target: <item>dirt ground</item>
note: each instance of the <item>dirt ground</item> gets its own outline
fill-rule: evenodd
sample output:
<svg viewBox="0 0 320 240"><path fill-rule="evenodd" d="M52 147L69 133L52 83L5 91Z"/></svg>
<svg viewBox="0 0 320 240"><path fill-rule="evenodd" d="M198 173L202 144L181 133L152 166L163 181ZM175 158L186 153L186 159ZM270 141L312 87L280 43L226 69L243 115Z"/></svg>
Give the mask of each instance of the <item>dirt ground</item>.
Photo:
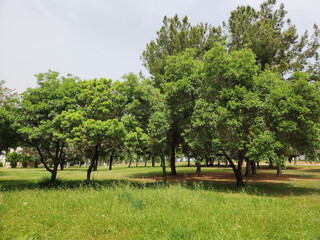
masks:
<svg viewBox="0 0 320 240"><path fill-rule="evenodd" d="M177 173L177 175L176 176L168 175L167 180L170 182L192 181L210 181L233 182L235 181L235 177L233 172L212 172L208 173L203 173L199 174L191 173ZM258 173L258 174L250 176L251 177L244 177L244 181L247 180L251 182L270 182L287 181L294 180L295 178L288 176L284 175L283 177L276 176L276 174L272 175L273 174L266 174ZM155 176L151 177L144 177L145 180L156 181L162 181L162 176Z"/></svg>
<svg viewBox="0 0 320 240"><path fill-rule="evenodd" d="M200 174L190 173L179 173L178 172L176 176L168 175L166 179L170 182L195 181L193 182L202 181L235 182L235 176L231 168L230 171L214 172L205 172ZM248 180L250 182L285 182L297 180L302 180L309 179L307 176L290 174L283 173L283 176L276 176L276 169L263 169L263 172L260 172L257 168L257 174L247 177L243 176L244 181ZM156 181L162 181L162 176L143 177L145 178L143 179L151 182ZM302 170L299 168L294 168L297 170Z"/></svg>

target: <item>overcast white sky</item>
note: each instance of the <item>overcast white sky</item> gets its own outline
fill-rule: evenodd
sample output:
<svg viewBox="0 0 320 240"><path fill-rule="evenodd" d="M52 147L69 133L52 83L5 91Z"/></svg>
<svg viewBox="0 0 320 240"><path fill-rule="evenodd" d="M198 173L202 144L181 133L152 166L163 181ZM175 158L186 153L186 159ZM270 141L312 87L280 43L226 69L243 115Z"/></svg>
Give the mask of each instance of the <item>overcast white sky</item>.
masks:
<svg viewBox="0 0 320 240"><path fill-rule="evenodd" d="M239 5L250 5L257 8L263 1L251 0L133 0L104 1L99 0L0 0L0 80L5 80L8 88L17 89L20 93L28 88L37 86L34 74L52 69L59 72L63 75L70 73L84 79L99 77L118 79L124 74L130 72L138 73L141 69L145 74L147 72L142 65L140 57L147 43L156 38L156 33L162 25L163 15L170 17L177 13L182 17L187 14L190 21L194 24L201 22L207 22L216 26L227 20L231 11ZM284 3L289 17L301 33L306 29L312 30L313 23L320 25L320 0L278 0L277 4Z"/></svg>

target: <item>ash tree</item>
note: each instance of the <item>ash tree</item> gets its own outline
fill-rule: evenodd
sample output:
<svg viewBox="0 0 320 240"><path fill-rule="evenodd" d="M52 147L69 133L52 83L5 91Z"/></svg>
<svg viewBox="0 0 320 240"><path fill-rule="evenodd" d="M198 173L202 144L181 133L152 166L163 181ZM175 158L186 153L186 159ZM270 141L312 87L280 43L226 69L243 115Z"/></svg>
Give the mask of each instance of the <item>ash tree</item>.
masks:
<svg viewBox="0 0 320 240"><path fill-rule="evenodd" d="M168 105L171 126L167 135L171 150L171 157L170 162L171 170L171 174L176 175L175 163L176 151L182 143L183 149L187 149L185 142L180 134L184 131L181 130L180 123L184 121L182 112L175 112L179 106L175 103L175 99L182 103L184 99L178 100L177 96L178 92L171 88L178 79L170 79L173 75L167 73L169 66L167 63L169 56L174 56L189 48L195 49L192 56L201 58L207 50L211 48L215 42L219 42L223 40L222 31L221 27L214 27L206 23L201 23L196 25L192 25L186 15L181 21L177 14L173 18L163 17L163 25L157 33L157 39L151 41L143 52L141 57L143 64L149 71L152 76L152 84L159 89L167 96L166 101ZM189 115L184 117L188 119Z"/></svg>
<svg viewBox="0 0 320 240"><path fill-rule="evenodd" d="M31 147L36 148L39 154L41 163L43 164L47 171L51 172L51 182L54 183L56 179L58 167L63 161L67 147L66 134L62 128L61 121L59 115L64 111L75 108L76 104L75 96L78 94L78 90L76 82L79 79L68 74L66 77L59 77L59 72L49 71L47 72L36 75L38 87L34 88L29 88L23 93L20 105L19 130L23 138L24 143Z"/></svg>
<svg viewBox="0 0 320 240"><path fill-rule="evenodd" d="M190 119L192 115L196 99L197 99L197 90L199 78L199 74L198 70L201 63L197 58L195 49L187 49L186 51L175 56L169 56L167 59L167 64L165 67L165 73L164 77L165 81L164 86L165 91L164 96L165 103L168 114L170 126L167 136L170 147L170 160L171 174L176 175L175 161L176 157L176 153L180 146L186 145L186 141L183 135L184 131L190 126Z"/></svg>
<svg viewBox="0 0 320 240"><path fill-rule="evenodd" d="M255 94L249 90L253 84L253 79L256 74L255 55L249 50L235 51L228 54L226 49L219 44L216 44L204 57L202 71L202 84L199 90L200 97L196 104L193 119L193 124L198 128L204 125L205 130L210 128L212 147L215 152L222 152L232 167L236 177L238 187L243 187L242 170L242 164L248 150L247 145L249 141L250 127L253 123L256 111ZM233 160L229 153L234 151L237 153L237 164L234 164ZM194 142L199 140L195 139Z"/></svg>
<svg viewBox="0 0 320 240"><path fill-rule="evenodd" d="M18 94L14 91L6 87L4 81L0 81L0 152L4 152L8 153L11 148L16 148L21 144L21 140L17 131L18 108L17 108L19 100Z"/></svg>
<svg viewBox="0 0 320 240"><path fill-rule="evenodd" d="M107 153L110 158L110 166L112 166L113 160L124 143L126 132L124 125L121 119L121 107L124 100L123 96L118 91L119 82L112 83L112 80L102 79L92 79L94 80L80 81L79 84L80 91L77 95L76 103L77 103L75 108L65 111L60 115L61 125L65 132L68 132L66 140L71 146L84 154L91 162L91 163L87 171L86 183L89 185L92 170L97 169L99 158L102 154Z"/></svg>
<svg viewBox="0 0 320 240"><path fill-rule="evenodd" d="M123 85L121 94L126 97L126 101L124 109L124 113L127 120L126 128L128 133L126 137L126 145L128 148L129 155L135 154L138 158L143 157L146 165L150 158L154 159L155 155L150 147L150 135L148 127L150 118L153 113L157 111L159 103L161 100L162 96L159 90L152 85L150 79L139 78L136 74L130 73L123 76ZM152 162L154 166L154 161L152 161Z"/></svg>
<svg viewBox="0 0 320 240"><path fill-rule="evenodd" d="M151 115L149 121L148 130L150 138L150 147L154 155L159 156L161 160L161 163L163 175L163 182L166 182L167 180L166 162L165 160L167 155L169 155L170 145L168 141L168 137L167 134L169 133L170 125L170 120L168 112L163 101L159 101L157 110Z"/></svg>
<svg viewBox="0 0 320 240"><path fill-rule="evenodd" d="M194 145L203 146L211 140L211 148L204 148L224 155L234 171L238 187L243 187L242 165L244 160L256 162L271 159L276 163L279 175L281 175L281 167L286 156L288 147L299 149L300 153L311 152L318 147L319 141L318 137L319 129L319 90L318 83L310 84L308 75L296 72L290 81L284 81L281 76L268 70L260 73L255 63L255 55L250 49L228 52L223 46L217 44L204 56L201 74L202 79L199 88L199 98L196 102L192 118L192 126L189 132L189 143L192 148ZM204 132L208 133L204 139L203 135Z"/></svg>
<svg viewBox="0 0 320 240"><path fill-rule="evenodd" d="M250 150L253 154L258 146L266 148L260 155L264 152L266 154L270 153L277 156L270 158L274 160L277 167L277 175L282 175L282 167L290 155L289 149L294 149L299 154L305 154L311 156L315 156L315 150L319 148L319 112L320 100L319 83L310 83L310 78L309 74L299 72L295 72L289 81L284 81L275 73L266 72L257 78L255 91L261 93L261 97L263 102L263 106L260 110L260 115L264 117L266 128L263 133L264 137L255 138L262 142L258 144L254 142Z"/></svg>

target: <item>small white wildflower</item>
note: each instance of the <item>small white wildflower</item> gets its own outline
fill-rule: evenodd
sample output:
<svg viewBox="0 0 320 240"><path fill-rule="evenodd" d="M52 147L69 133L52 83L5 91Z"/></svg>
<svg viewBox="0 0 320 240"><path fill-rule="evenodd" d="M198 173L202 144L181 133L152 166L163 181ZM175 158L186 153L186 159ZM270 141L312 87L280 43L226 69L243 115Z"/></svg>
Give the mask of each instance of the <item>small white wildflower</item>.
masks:
<svg viewBox="0 0 320 240"><path fill-rule="evenodd" d="M22 204L26 205L29 203L25 202Z"/></svg>

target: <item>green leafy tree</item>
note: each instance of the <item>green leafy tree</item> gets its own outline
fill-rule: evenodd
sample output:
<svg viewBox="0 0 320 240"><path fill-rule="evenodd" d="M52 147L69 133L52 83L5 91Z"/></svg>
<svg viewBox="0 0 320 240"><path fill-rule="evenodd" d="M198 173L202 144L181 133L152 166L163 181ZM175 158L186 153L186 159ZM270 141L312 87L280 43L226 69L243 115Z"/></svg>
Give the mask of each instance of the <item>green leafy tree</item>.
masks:
<svg viewBox="0 0 320 240"><path fill-rule="evenodd" d="M211 137L211 147L207 150L223 154L226 158L232 167L236 177L238 187L244 187L242 176L242 164L245 159L248 149L247 145L249 141L250 127L255 124L256 112L259 102L255 93L251 91L253 84L253 80L256 75L257 71L255 64L255 57L251 50L234 51L228 54L226 49L218 43L204 56L203 64L201 85L199 89L200 97L197 101L192 119L193 125L196 129L204 129L197 133L193 133L193 139L191 139L191 147L200 146L205 150L205 145ZM231 153L236 152L236 156L237 164L234 164ZM201 131L207 131L206 137L202 140ZM213 153L209 151L208 155Z"/></svg>
<svg viewBox="0 0 320 240"><path fill-rule="evenodd" d="M211 139L211 147L202 147L203 151L207 149L216 153L222 153L229 162L233 169L237 180L237 187L243 187L242 170L242 162L251 160L258 162L262 160L271 159L275 162L278 170L278 175L282 174L281 168L287 156L287 148L292 147L301 153L312 152L318 148L319 140L318 136L319 130L319 93L318 84L310 84L308 75L296 72L290 81L283 81L279 75L268 71L258 74L258 70L255 64L255 56L251 50L233 51L229 54L223 46L217 44L204 56L202 72L202 80L199 89L199 98L196 103L192 118L192 128L189 143L191 147L210 145L208 140ZM204 132L208 133L203 137Z"/></svg>
<svg viewBox="0 0 320 240"><path fill-rule="evenodd" d="M62 127L67 134L67 141L71 146L84 154L91 162L91 163L87 171L87 176L86 180L88 185L90 184L90 178L92 170L97 167L99 158L104 152L108 152L110 157L110 166L111 168L113 159L123 144L126 133L126 131L122 122L121 109L123 98L121 94L119 94L118 89L119 83L112 84L112 80L102 79L95 79L88 81L80 81L79 84L80 91L77 95L76 104L75 108L62 112L59 118L61 122Z"/></svg>
<svg viewBox="0 0 320 240"><path fill-rule="evenodd" d="M200 60L196 60L196 51L193 49L187 49L186 51L175 56L171 56L167 58L167 64L165 68L165 73L164 77L165 81L164 87L165 91L165 103L168 114L170 126L168 134L168 140L170 144L171 157L170 162L171 170L171 174L176 175L175 161L176 157L176 152L180 145L185 145L186 143L183 134L186 128L188 128L190 124L190 120L197 97L197 90L199 77L198 70L201 64Z"/></svg>
<svg viewBox="0 0 320 240"><path fill-rule="evenodd" d="M167 154L168 156L169 145L167 135L169 131L170 127L170 120L167 112L163 103L162 105L160 101L159 111L154 112L151 116L149 120L149 125L148 125L150 137L150 143L152 151L154 154L160 156L163 173L163 182L166 182L167 178L166 165L165 158Z"/></svg>
<svg viewBox="0 0 320 240"><path fill-rule="evenodd" d="M4 151L8 153L10 148L14 148L18 147L21 142L19 136L17 132L17 126L16 122L17 116L17 112L18 94L12 90L7 88L4 81L0 81L0 152Z"/></svg>
<svg viewBox="0 0 320 240"><path fill-rule="evenodd" d="M6 154L6 161L10 163L11 168L16 168L18 163L19 161L20 163L21 157L20 159L20 154L15 151L11 152L10 152Z"/></svg>
<svg viewBox="0 0 320 240"><path fill-rule="evenodd" d="M261 4L260 9L257 10L249 6L239 6L236 10L232 11L228 21L227 32L228 45L231 50L239 50L248 47L255 53L257 62L263 71L268 66L278 71L283 74L291 73L297 70L310 72L312 80L319 80L319 61L320 31L316 24L314 27L314 32L310 38L307 31L299 38L296 28L286 16L287 12L282 3L278 9L275 10L276 0L267 0Z"/></svg>
<svg viewBox="0 0 320 240"><path fill-rule="evenodd" d="M60 114L64 111L75 108L76 104L75 97L78 93L78 89L76 84L77 78L68 75L65 77L59 77L59 73L52 71L47 71L49 72L37 74L38 88L30 88L22 94L21 106L19 110L21 114L19 131L22 135L25 143L37 149L40 157L40 161L51 174L51 182L55 182L57 174L58 167L64 158L66 147L67 149L66 136L66 132L63 131L59 117ZM49 167L53 164L53 168Z"/></svg>
<svg viewBox="0 0 320 240"><path fill-rule="evenodd" d="M265 113L264 113L268 129L273 135L274 146L278 146L273 151L277 153L278 160L276 162L278 176L283 174L281 168L284 164L284 162L289 156L288 149L292 148L300 154L314 155L316 149L319 149L319 119L320 114L319 110L320 102L319 83L310 84L310 79L308 74L299 72L295 72L290 81L288 82L282 80L269 74L268 77L261 75L258 83L262 86L263 92L269 92L265 99Z"/></svg>
<svg viewBox="0 0 320 240"><path fill-rule="evenodd" d="M126 104L124 110L125 117L127 117L127 121L126 126L128 134L126 138L127 145L129 148L129 154L134 154L139 157L142 156L145 160L145 165L151 156L154 160L155 155L150 147L149 138L150 140L150 135L148 127L150 118L153 113L159 109L159 104L162 100L162 96L159 90L152 85L150 79L141 79L136 75L132 73L123 76L123 82L122 95L126 97Z"/></svg>
<svg viewBox="0 0 320 240"><path fill-rule="evenodd" d="M149 147L149 136L145 133L144 133L142 128L136 127L137 128L133 131L128 132L126 136L126 144L127 146L130 150L130 152L134 152L137 156L137 166L138 164L138 160L140 157L141 155L144 159L146 156L146 152Z"/></svg>
<svg viewBox="0 0 320 240"><path fill-rule="evenodd" d="M201 56L212 47L213 43L222 40L222 32L220 27L215 28L205 23L201 23L194 26L189 22L186 15L181 21L177 14L173 18L163 17L163 25L157 33L157 39L151 41L143 52L141 57L143 64L149 71L149 72L153 77L154 85L162 90L164 79L166 62L168 56L172 56L182 52L188 48L195 48L197 56Z"/></svg>

